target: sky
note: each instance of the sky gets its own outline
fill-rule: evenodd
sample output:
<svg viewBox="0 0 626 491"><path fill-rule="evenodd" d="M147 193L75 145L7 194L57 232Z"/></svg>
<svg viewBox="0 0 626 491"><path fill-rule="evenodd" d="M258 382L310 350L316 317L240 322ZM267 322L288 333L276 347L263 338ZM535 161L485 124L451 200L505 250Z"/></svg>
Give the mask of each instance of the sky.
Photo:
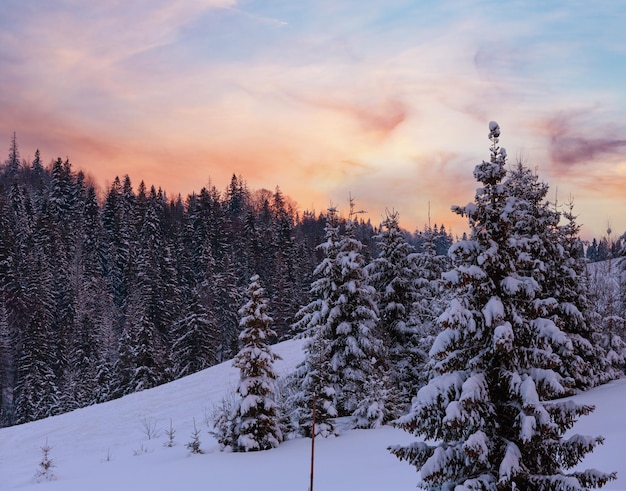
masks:
<svg viewBox="0 0 626 491"><path fill-rule="evenodd" d="M502 129L500 144L507 149L510 166L520 159L550 185L550 198L562 205L573 199L583 238L603 237L609 225L615 237L626 231L626 35L626 3L609 0L586 1L362 0L98 0L0 0L0 153L4 137L6 156L15 131L21 156L31 160L38 147L45 162L66 157L105 190L116 176L129 175L133 183L160 186L171 196L188 194L210 184L223 191L234 173L243 177L251 189L280 189L298 203L300 210L322 211L332 205L346 213L350 195L377 225L389 209L399 212L402 226L411 230L436 222L461 235L467 222L450 211L451 205L465 205L475 198L474 166L489 158L488 122L497 121Z"/></svg>

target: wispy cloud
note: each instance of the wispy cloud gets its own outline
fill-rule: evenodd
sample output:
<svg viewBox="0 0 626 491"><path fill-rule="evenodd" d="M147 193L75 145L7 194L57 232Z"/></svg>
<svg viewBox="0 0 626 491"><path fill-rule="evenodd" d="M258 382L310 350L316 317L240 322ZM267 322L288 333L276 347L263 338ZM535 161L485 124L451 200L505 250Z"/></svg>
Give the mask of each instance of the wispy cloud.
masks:
<svg viewBox="0 0 626 491"><path fill-rule="evenodd" d="M288 22L277 18L256 14L247 11L240 8L230 7L229 10L257 22L268 25L281 27L288 25Z"/></svg>
<svg viewBox="0 0 626 491"><path fill-rule="evenodd" d="M606 159L615 156L623 156L626 148L626 127L621 131L609 125L605 125L598 127L597 123L591 123L583 118L593 115L593 108L583 111L560 112L552 116L542 123L548 138L549 152L552 163L556 166L566 171L571 167L583 165L594 165L598 159Z"/></svg>
<svg viewBox="0 0 626 491"><path fill-rule="evenodd" d="M373 94L369 101L350 100L350 98L342 99L330 95L312 94L290 94L294 99L307 105L320 109L329 110L354 120L364 131L384 138L406 119L410 110L406 103L398 99Z"/></svg>

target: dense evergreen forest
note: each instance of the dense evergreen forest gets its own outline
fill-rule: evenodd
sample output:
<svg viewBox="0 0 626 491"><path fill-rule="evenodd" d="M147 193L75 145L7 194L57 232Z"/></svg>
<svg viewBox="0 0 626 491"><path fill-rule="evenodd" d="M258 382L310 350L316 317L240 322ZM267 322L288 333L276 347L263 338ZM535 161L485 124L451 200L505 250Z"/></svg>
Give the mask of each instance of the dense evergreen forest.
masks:
<svg viewBox="0 0 626 491"><path fill-rule="evenodd" d="M239 320L237 312L251 277L257 274L265 287L277 340L290 336L296 312L309 302L312 273L324 254L316 247L324 241L327 213L299 212L295 203L279 190L250 190L242 177L234 175L224 191L211 186L185 197L169 198L161 188L133 185L130 177L116 178L102 196L82 172L73 170L70 161L58 158L45 165L38 150L31 162L21 158L15 134L0 173L0 425L26 422L115 398L178 378L230 358L238 352ZM418 233L401 232L414 251L422 250L426 233L436 253L444 256L453 239L445 228L435 226ZM375 237L379 230L363 220L354 222L354 237L362 244L366 262L379 255ZM348 219L338 217L340 230L345 230Z"/></svg>
<svg viewBox="0 0 626 491"><path fill-rule="evenodd" d="M591 489L616 478L614 473L571 470L602 438L567 434L578 417L594 409L559 399L623 376L626 365L626 233L613 242L611 235L584 246L572 204L547 201L548 185L521 162L508 167L506 150L499 145L500 126L489 122L490 158L474 167L478 186L474 201L451 209L468 220L469 232L455 241L442 225L410 233L400 227L398 212L388 211L379 228L361 220L351 197L347 217L331 206L324 213L299 212L295 203L279 191L249 190L243 178L235 174L223 192L210 185L184 198L169 199L162 189L117 178L101 197L82 173L60 158L43 167L38 151L31 163L20 159L15 135L0 175L0 417L3 425L27 422L150 388L232 358L241 375L237 389L214 410L212 432L224 450L250 451L276 448L287 434L338 436L337 416L356 429L393 424L426 441L388 447L393 454L420 470L424 488L440 489L461 483L468 489ZM305 337L302 363L282 378L273 369L272 342L296 335Z"/></svg>

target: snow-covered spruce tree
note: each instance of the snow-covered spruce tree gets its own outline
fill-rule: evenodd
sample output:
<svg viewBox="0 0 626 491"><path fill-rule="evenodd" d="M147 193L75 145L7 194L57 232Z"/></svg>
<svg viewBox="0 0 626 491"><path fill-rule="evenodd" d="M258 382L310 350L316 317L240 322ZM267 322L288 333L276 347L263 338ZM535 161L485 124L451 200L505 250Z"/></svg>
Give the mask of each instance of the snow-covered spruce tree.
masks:
<svg viewBox="0 0 626 491"><path fill-rule="evenodd" d="M622 313L624 318L626 318L626 231L621 237L623 244L622 248L620 252L620 257L619 262L621 270L620 277L620 290L622 302Z"/></svg>
<svg viewBox="0 0 626 491"><path fill-rule="evenodd" d="M353 423L353 428L369 429L378 428L392 420L397 415L400 404L398 394L390 380L389 370L380 373L376 373L371 377L367 379L363 385L363 394L359 400L358 405L352 414L354 418Z"/></svg>
<svg viewBox="0 0 626 491"><path fill-rule="evenodd" d="M417 332L413 361L402 368L410 375L410 380L416 381L418 387L424 386L429 378L430 368L428 361L428 353L439 330L437 320L446 308L449 297L448 291L444 287L441 274L449 269L450 263L447 255L443 255L438 252L450 240L447 234L437 231L437 225L433 228L429 224L417 235L422 249L411 255L410 259L416 270L415 283L416 299L411 308L411 313L407 323L408 329ZM412 389L405 387L404 396L409 398L409 403L415 394L415 384ZM445 231L443 224L440 231Z"/></svg>
<svg viewBox="0 0 626 491"><path fill-rule="evenodd" d="M76 277L71 280L77 289L76 300L76 323L66 349L70 351L66 373L65 407L71 400L80 407L109 399L110 385L110 361L116 349L115 336L113 325L113 299L108 291L103 272L101 259L103 251L101 246L102 234L101 216L95 189L90 186L79 194L84 201L81 206L80 231L75 234L81 238L74 261Z"/></svg>
<svg viewBox="0 0 626 491"><path fill-rule="evenodd" d="M563 375L572 378L574 390L582 390L599 385L623 376L624 372L624 342L622 338L624 321L616 311L614 319L609 312L600 312L599 305L593 297L595 293L588 282L589 277L586 273L586 262L583 255L583 245L579 235L580 228L573 213L574 202L570 199L561 215L567 221L557 228L557 260L547 270L548 285L544 291L557 299L555 324L566 333L572 342L573 352L562 354L565 359L563 365L569 370Z"/></svg>
<svg viewBox="0 0 626 491"><path fill-rule="evenodd" d="M615 309L621 301L619 294L621 286L614 270L611 275L608 270L608 262L597 262L586 265L584 280L591 306L590 321L599 327L599 332L595 334L596 344L606 352L604 362L615 368L623 371L626 366L626 314Z"/></svg>
<svg viewBox="0 0 626 491"><path fill-rule="evenodd" d="M528 246L526 253L537 259L539 267L528 268L527 274L536 280L542 296L553 300L544 304L542 315L554 321L558 328L568 336L571 342L562 346L558 354L564 359L559 369L562 379L561 383L572 392L577 387L582 388L598 384L592 382L599 377L594 373L593 364L596 358L598 366L604 352L590 344L591 330L583 312L587 313L585 293L579 273L576 269L576 261L572 254L578 242L578 227L575 223L573 215L569 215L570 220L565 226L559 227L561 213L546 200L548 185L538 180L537 174L518 162L504 182L508 199L516 204L516 209L509 210L509 215L513 223L510 233L512 237L533 237L532 241L527 242Z"/></svg>
<svg viewBox="0 0 626 491"><path fill-rule="evenodd" d="M210 413L207 418L207 425L209 425L209 433L217 440L220 445L222 450L232 451L236 441L236 436L235 431L239 424L239 419L237 413L240 401L238 395L235 394L235 389L231 387L222 398L218 404L214 405Z"/></svg>
<svg viewBox="0 0 626 491"><path fill-rule="evenodd" d="M0 299L0 304L0 427L7 426L12 421L13 405L13 373L15 364L13 355L14 351L13 346L15 337L9 328L7 320L7 310L4 303L4 299Z"/></svg>
<svg viewBox="0 0 626 491"><path fill-rule="evenodd" d="M311 337L305 348L305 363L329 371L320 375L325 382L324 386L303 384L303 391L314 391L319 395L323 392L326 396L335 398L335 403L327 402L329 408L335 408L339 416L350 416L358 409L366 395L365 385L368 380L384 376L382 361L383 346L376 332L378 316L375 288L368 284L367 274L364 269L364 259L361 253L362 243L355 238L356 220L353 220L353 204L351 201L351 217L347 220L345 234L341 236L335 208L329 210L325 242L318 247L325 253L325 257L314 272L317 278L313 283L311 290L315 300L300 310L295 328L307 332ZM313 361L318 356L324 357L319 361Z"/></svg>
<svg viewBox="0 0 626 491"><path fill-rule="evenodd" d="M609 364L613 369L619 369L622 374L626 366L626 247L623 247L618 258L586 265L586 272L585 279L595 323L599 326L600 333L596 333L598 344L604 348L606 355L603 361ZM621 237L621 241L626 239L626 234Z"/></svg>
<svg viewBox="0 0 626 491"><path fill-rule="evenodd" d="M30 314L22 328L22 345L16 361L17 369L17 378L14 396L16 422L19 424L51 416L59 412L59 395L58 378L54 370L56 362L54 355L54 336L52 330L54 302L52 273L47 257L43 252L47 244L45 233L36 235L35 245L29 255L26 264L27 269L24 289Z"/></svg>
<svg viewBox="0 0 626 491"><path fill-rule="evenodd" d="M438 333L437 319L444 310L448 300L447 292L443 287L441 274L449 269L450 263L446 250L446 255L439 254L438 249L447 242L447 235L443 235L429 224L418 235L421 247L419 252L412 254L411 259L417 269L416 286L417 301L412 305L412 313L409 324L419 326L423 336L432 336Z"/></svg>
<svg viewBox="0 0 626 491"><path fill-rule="evenodd" d="M468 218L471 232L469 240L459 241L449 249L455 268L444 275L454 293L447 310L438 318L442 329L430 351L436 374L417 394L410 413L398 420L397 426L437 443L416 442L408 446L390 447L390 452L420 469L423 489L488 490L511 489L536 490L583 490L601 486L616 476L593 470L567 472L603 439L576 435L565 439L564 433L573 426L577 418L592 411L593 407L571 402L544 402L564 392L557 368L562 361L557 354L571 342L546 313L554 299L544 297L532 272L545 266L534 248L541 238L521 234L515 224L522 219L530 204L521 196L509 196L504 185L506 152L498 146L499 125L490 122L491 159L475 167L474 176L482 186L477 191L474 203L452 209Z"/></svg>
<svg viewBox="0 0 626 491"><path fill-rule="evenodd" d="M182 377L199 371L216 364L216 353L218 342L217 328L214 321L209 318L206 308L202 305L196 290L191 290L182 316L174 325L173 330L175 338L172 348L172 356L174 373L176 377Z"/></svg>
<svg viewBox="0 0 626 491"><path fill-rule="evenodd" d="M136 291L129 296L128 316L129 320L119 339L119 356L114 367L114 387L113 396L118 397L143 390L155 387L170 380L170 374L167 368L168 363L164 345L156 327L147 313L148 309L144 292Z"/></svg>
<svg viewBox="0 0 626 491"><path fill-rule="evenodd" d="M382 361L383 357L383 346L377 331L378 311L376 303L376 291L369 283L365 268L365 260L361 252L363 245L355 236L357 224L353 201L350 200L350 216L346 223L345 233L338 242L336 261L334 267L333 290L329 299L329 311L327 323L319 334L329 340L330 375L337 394L337 409L340 415L351 415L358 409L366 394L365 386L367 381L384 376Z"/></svg>
<svg viewBox="0 0 626 491"><path fill-rule="evenodd" d="M201 285L210 298L206 300L219 326L220 342L216 353L218 361L222 361L232 358L237 352L239 328L239 321L237 314L236 307L241 304L241 294L237 284L236 264L230 254L225 254L215 266L215 270L210 278L206 279L206 284Z"/></svg>
<svg viewBox="0 0 626 491"><path fill-rule="evenodd" d="M294 332L302 332L307 338L304 347L305 361L297 367L290 381L290 385L298 387L290 402L296 409L297 417L300 430L307 438L312 436L312 422L313 407L315 407L315 435L326 437L338 435L333 419L338 416L336 392L331 373L330 360L330 338L324 335L330 312L330 301L335 285L333 278L337 276L335 272L340 236L340 226L336 208L330 208L326 218L325 241L317 247L324 252L324 257L314 271L316 278L311 286L312 301L300 309L296 316L297 320L293 327Z"/></svg>
<svg viewBox="0 0 626 491"><path fill-rule="evenodd" d="M283 439L278 411L275 383L277 376L272 363L281 358L272 351L268 341L276 335L271 326L272 319L266 314L268 303L264 295L264 289L260 286L259 275L254 275L251 279L247 292L248 302L239 310L241 331L239 338L242 347L234 359L234 366L240 369L240 380L236 392L237 399L231 415L231 421L220 421L226 425L223 433L233 438L231 442L222 441L222 446L230 446L233 451L250 451L265 450L277 447Z"/></svg>
<svg viewBox="0 0 626 491"><path fill-rule="evenodd" d="M541 266L528 272L538 283L543 297L553 299L551 304L546 303L544 315L554 321L558 328L567 335L571 343L558 353L563 360L559 370L563 378L563 384L572 392L598 385L620 376L620 370L615 366L616 358L608 355L605 344L601 342L599 318L589 299L581 241L578 234L580 228L573 213L573 202L566 204L566 210L562 212L546 200L548 185L539 181L538 176L520 162L513 168L504 184L510 200L519 200L520 210L510 212L512 217L517 216L511 232L512 237L520 236L535 237L529 244L529 253L541 260ZM562 218L566 220L564 224L558 224Z"/></svg>
<svg viewBox="0 0 626 491"><path fill-rule="evenodd" d="M330 344L326 339L315 337L307 339L305 346L305 360L303 364L299 365L288 381L289 385L294 388L294 393L287 405L294 407L299 431L306 437L311 437L313 433L313 410L315 406L315 435L324 437L339 436L334 420L338 416L335 387L330 379L331 374L329 350Z"/></svg>
<svg viewBox="0 0 626 491"><path fill-rule="evenodd" d="M366 266L370 284L378 291L377 302L379 314L379 325L378 332L382 340L386 355L385 360L389 374L385 379L391 378L390 382L399 398L396 405L397 410L409 403L413 395L412 390L415 386L426 359L426 353L420 346L421 333L419 324L410 322L412 308L419 298L417 293L419 273L417 269L416 256L411 245L407 242L399 226L399 217L397 212L388 212L382 224L382 231L375 237L380 251L379 256ZM370 394L386 390L377 381L373 384L379 391L366 391Z"/></svg>

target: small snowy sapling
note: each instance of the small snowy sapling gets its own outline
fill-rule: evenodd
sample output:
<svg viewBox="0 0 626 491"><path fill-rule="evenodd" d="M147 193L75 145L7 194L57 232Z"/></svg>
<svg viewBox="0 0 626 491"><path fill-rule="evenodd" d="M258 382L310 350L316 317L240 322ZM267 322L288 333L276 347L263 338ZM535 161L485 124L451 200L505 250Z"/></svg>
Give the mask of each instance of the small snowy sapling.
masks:
<svg viewBox="0 0 626 491"><path fill-rule="evenodd" d="M195 418L193 418L193 431L191 435L191 441L186 444L186 448L190 451L190 454L203 454L204 452L200 446L201 443L199 438L200 434L200 429L199 431L196 425Z"/></svg>
<svg viewBox="0 0 626 491"><path fill-rule="evenodd" d="M164 446L168 447L172 448L171 447L175 446L175 441L174 439L176 431L173 427L172 421L171 417L169 423L169 428L165 430L166 435L168 439L167 440L164 444Z"/></svg>
<svg viewBox="0 0 626 491"><path fill-rule="evenodd" d="M57 479L52 469L56 466L50 455L52 447L48 444L48 440L46 438L46 443L41 449L42 453L42 457L35 475L35 481L40 482L45 480L49 481Z"/></svg>

